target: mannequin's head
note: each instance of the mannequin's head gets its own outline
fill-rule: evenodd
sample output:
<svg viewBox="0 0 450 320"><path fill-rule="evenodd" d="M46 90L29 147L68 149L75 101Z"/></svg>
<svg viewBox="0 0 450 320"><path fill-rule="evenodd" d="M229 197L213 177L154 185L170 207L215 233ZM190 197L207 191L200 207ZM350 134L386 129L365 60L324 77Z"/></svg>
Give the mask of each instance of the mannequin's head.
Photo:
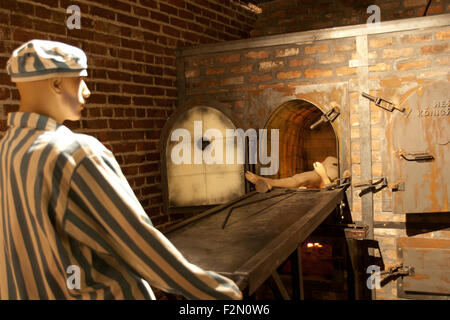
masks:
<svg viewBox="0 0 450 320"><path fill-rule="evenodd" d="M87 57L81 49L61 42L34 39L15 49L7 63L6 69L12 81L17 83L21 99L19 111L39 113L53 118L61 123L66 120L80 120L81 111L86 99L90 94L89 89L83 79L87 76Z"/></svg>
<svg viewBox="0 0 450 320"><path fill-rule="evenodd" d="M330 156L327 156L322 163L323 166L325 167L327 174L331 181L332 181L338 178L338 159L334 157Z"/></svg>
<svg viewBox="0 0 450 320"><path fill-rule="evenodd" d="M17 83L21 99L20 111L27 112L33 112L45 115L50 117L61 123L67 120L79 120L81 116L81 112L85 103L87 98L90 96L90 92L83 78L84 77L56 77L47 79L35 81Z"/></svg>

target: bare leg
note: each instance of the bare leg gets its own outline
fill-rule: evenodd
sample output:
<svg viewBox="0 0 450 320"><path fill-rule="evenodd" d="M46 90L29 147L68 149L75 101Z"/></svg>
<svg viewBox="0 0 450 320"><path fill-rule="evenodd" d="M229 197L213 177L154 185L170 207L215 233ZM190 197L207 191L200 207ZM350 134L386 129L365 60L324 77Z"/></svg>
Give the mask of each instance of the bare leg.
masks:
<svg viewBox="0 0 450 320"><path fill-rule="evenodd" d="M261 180L267 185L269 190L273 187L294 188L302 187L311 186L319 187L321 182L320 176L314 171L307 171L293 176L288 178L278 179L265 178L249 172L245 174L246 179L252 183L258 186Z"/></svg>

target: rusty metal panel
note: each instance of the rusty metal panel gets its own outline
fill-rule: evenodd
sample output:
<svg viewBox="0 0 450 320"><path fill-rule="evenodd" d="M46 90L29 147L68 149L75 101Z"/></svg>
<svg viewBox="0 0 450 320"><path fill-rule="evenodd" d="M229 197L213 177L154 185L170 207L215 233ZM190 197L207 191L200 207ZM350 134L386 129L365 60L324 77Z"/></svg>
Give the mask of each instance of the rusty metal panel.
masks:
<svg viewBox="0 0 450 320"><path fill-rule="evenodd" d="M398 255L404 266L414 267L414 275L407 276L399 279L397 283L398 287L398 296L405 298L436 299L450 299L450 240L421 239L399 238L397 243L398 251Z"/></svg>
<svg viewBox="0 0 450 320"><path fill-rule="evenodd" d="M449 81L437 81L418 87L399 105L407 110L403 113L396 111L387 114L386 131L386 148L384 164L389 184L401 186L398 190L392 192L392 208L394 213L411 213L444 212L450 211L449 205L450 193L450 175L448 170L450 163L450 87Z"/></svg>

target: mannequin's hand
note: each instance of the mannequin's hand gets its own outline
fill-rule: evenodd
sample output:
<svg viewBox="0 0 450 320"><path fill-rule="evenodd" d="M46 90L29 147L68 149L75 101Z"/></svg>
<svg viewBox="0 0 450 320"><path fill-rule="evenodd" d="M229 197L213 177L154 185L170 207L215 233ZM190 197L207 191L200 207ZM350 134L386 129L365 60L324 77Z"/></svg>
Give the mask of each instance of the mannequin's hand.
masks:
<svg viewBox="0 0 450 320"><path fill-rule="evenodd" d="M312 165L314 166L314 170L318 173L321 178L324 185L326 186L330 184L331 184L331 182L328 177L326 170L322 164L323 163L317 162L316 162Z"/></svg>

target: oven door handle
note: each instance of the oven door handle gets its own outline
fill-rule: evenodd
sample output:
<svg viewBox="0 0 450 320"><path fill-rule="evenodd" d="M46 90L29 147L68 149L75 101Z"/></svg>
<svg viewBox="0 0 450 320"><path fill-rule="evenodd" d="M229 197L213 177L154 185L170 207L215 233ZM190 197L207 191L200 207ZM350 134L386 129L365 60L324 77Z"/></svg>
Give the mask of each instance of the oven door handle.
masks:
<svg viewBox="0 0 450 320"><path fill-rule="evenodd" d="M435 160L434 156L431 154L427 152L407 153L404 151L400 150L398 153L400 157L407 161L413 162L411 161L422 162L426 162Z"/></svg>

